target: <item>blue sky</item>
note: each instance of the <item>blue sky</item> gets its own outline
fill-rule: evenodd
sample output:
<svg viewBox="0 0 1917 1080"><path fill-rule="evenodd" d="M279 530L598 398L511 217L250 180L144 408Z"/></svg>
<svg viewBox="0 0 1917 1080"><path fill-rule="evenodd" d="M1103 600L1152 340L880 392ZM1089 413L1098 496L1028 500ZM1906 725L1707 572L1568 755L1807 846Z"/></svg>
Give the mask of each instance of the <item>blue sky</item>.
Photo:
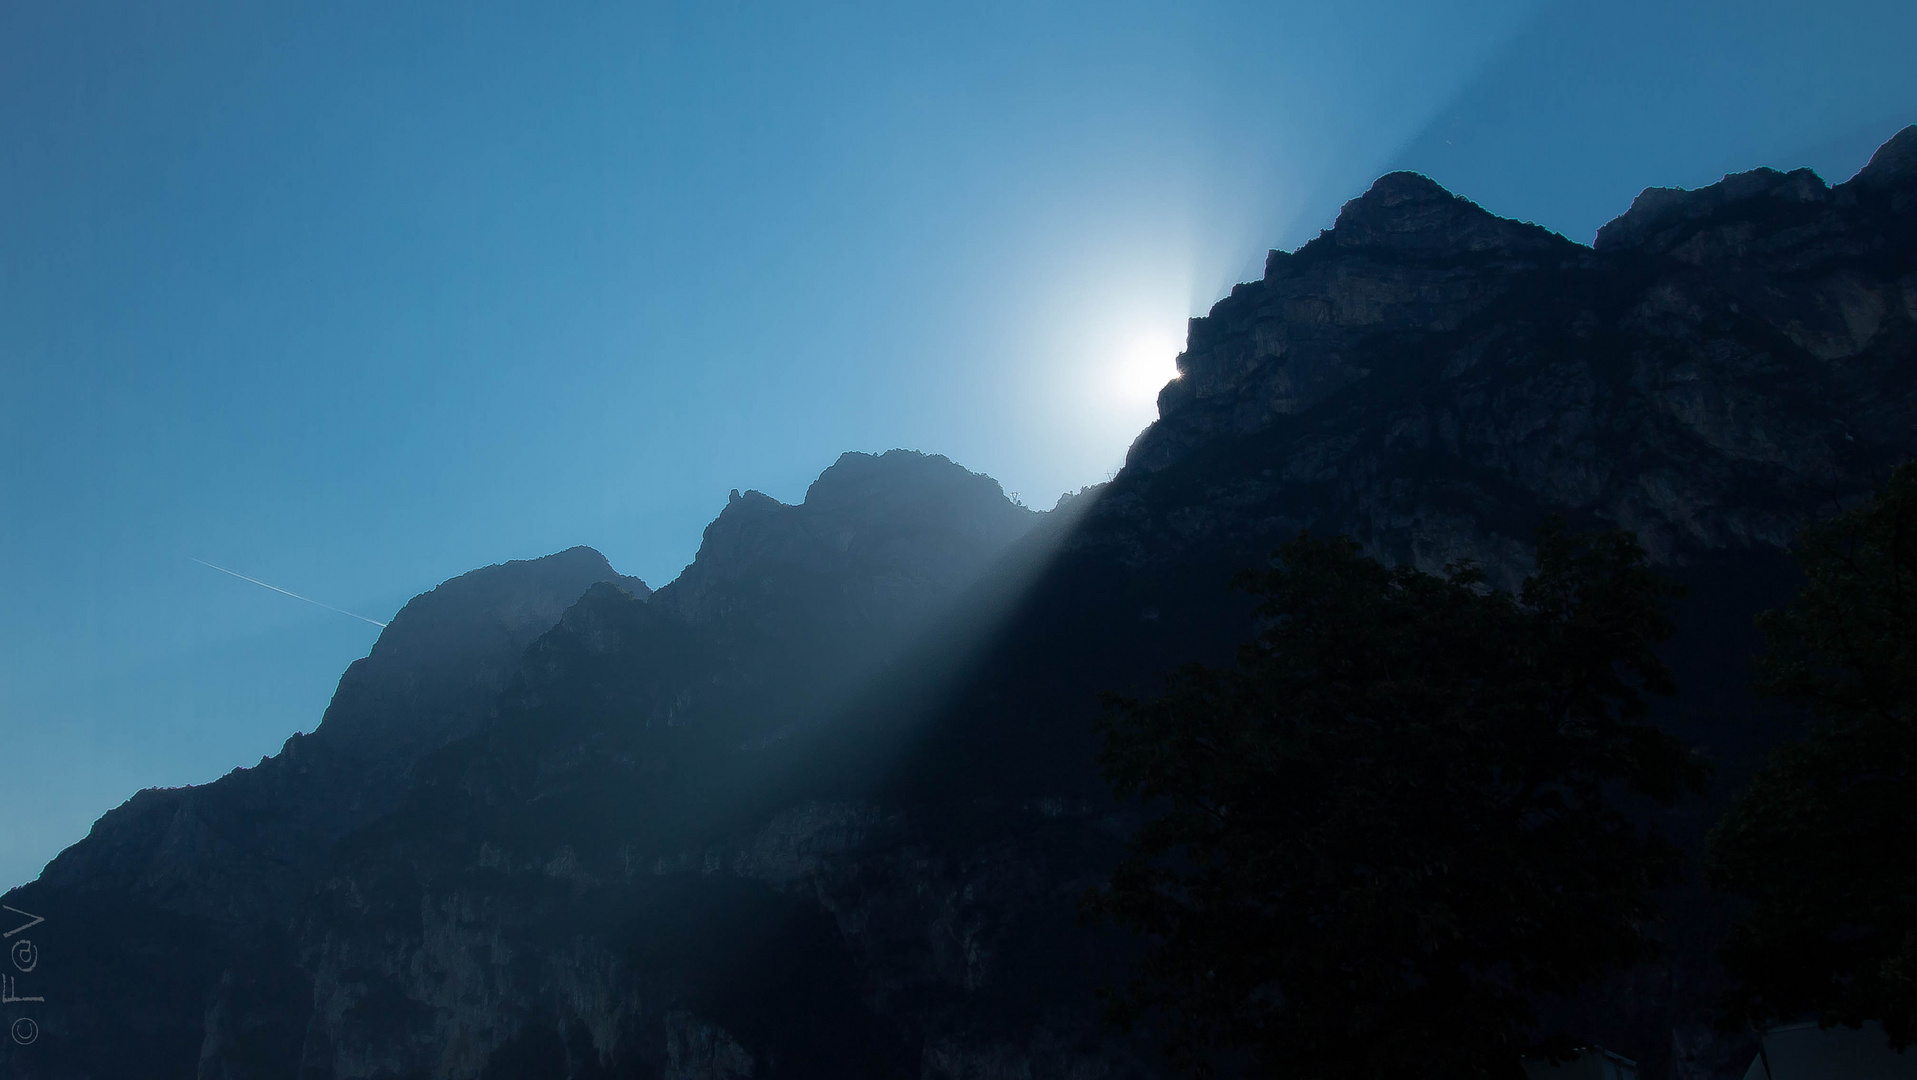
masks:
<svg viewBox="0 0 1917 1080"><path fill-rule="evenodd" d="M1042 4L963 4L0 4L0 734L7 755L0 888L23 880L137 787L205 782L315 725L341 669L368 648L377 629L205 569L202 558L381 620L414 594L468 568L589 543L657 586L678 573L733 486L792 500L842 450L927 449L991 474L1036 507L1110 474L1151 411L1187 318L1260 268L1265 249L1306 241L1382 170L1416 168L1490 208L1586 240L1647 184L1696 186L1743 167L1807 165L1840 180L1917 113L1917 4L1899 3L1342 3Z"/></svg>

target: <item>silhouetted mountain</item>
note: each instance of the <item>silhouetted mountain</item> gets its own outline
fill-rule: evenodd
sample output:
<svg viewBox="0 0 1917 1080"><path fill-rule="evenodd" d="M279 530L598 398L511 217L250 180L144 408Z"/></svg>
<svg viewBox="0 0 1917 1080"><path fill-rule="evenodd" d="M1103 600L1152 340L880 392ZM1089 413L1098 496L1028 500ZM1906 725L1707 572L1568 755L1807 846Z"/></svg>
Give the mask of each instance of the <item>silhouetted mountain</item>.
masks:
<svg viewBox="0 0 1917 1080"><path fill-rule="evenodd" d="M823 617L848 629L863 626L887 633L925 615L927 607L975 580L1000 549L1032 527L1038 514L1010 502L995 480L955 467L944 457L895 450L883 455L845 453L810 486L801 505L787 506L758 492L734 493L725 509L706 531L695 562L659 593L657 602L695 624L712 626L737 616L764 627L780 616L804 622Z"/></svg>
<svg viewBox="0 0 1917 1080"><path fill-rule="evenodd" d="M470 572L410 601L385 627L369 656L349 666L318 730L289 738L280 754L203 786L144 790L99 819L86 839L62 852L23 894L52 909L39 940L51 953L40 973L59 990L41 995L72 1010L47 1017L49 1043L11 1048L29 1056L6 1064L19 1075L191 1076L191 1067L151 1054L154 1046L198 1047L208 979L225 956L257 946L262 935L282 937L325 868L332 846L349 831L393 809L416 757L481 727L523 652L594 582L611 582L640 596L650 592L642 581L616 574L596 550L580 547L540 559L510 562ZM117 1033L83 1038L89 1051L64 1060L53 1045L61 1018L83 1030ZM56 961L60 942L73 942L65 961Z"/></svg>
<svg viewBox="0 0 1917 1080"><path fill-rule="evenodd" d="M328 847L350 829L391 809L417 756L472 732L483 724L526 648L559 620L561 613L594 582L613 582L641 597L650 593L643 582L616 574L599 553L585 546L543 558L502 564L464 574L409 602L383 630L369 655L348 667L317 731L289 738L281 754L204 786L145 790L99 820L88 838L51 862L39 880L49 885L122 890L171 910L240 925L311 886L305 874L318 866Z"/></svg>
<svg viewBox="0 0 1917 1080"><path fill-rule="evenodd" d="M607 582L641 600L651 593L644 581L615 573L598 551L582 546L538 559L512 562L461 575L410 601L381 634L368 656L348 667L314 737L322 744L366 758L409 766L420 754L476 731L513 674L527 645L556 624L565 610L594 583Z"/></svg>
<svg viewBox="0 0 1917 1080"><path fill-rule="evenodd" d="M1193 326L1180 378L1160 394L1161 421L1140 437L1129 458L1137 493L1207 487L1195 520L1117 522L1128 510L1110 502L1099 510L1127 542L1159 547L1201 542L1204 532L1257 542L1307 522L1353 535L1379 554L1431 569L1464 555L1514 574L1537 510L1552 510L1633 528L1660 562L1683 565L1711 552L1785 548L1807 515L1859 490L1911 447L1912 249L1913 129L1905 129L1852 182L1830 189L1806 169L1788 175L1761 168L1695 192L1647 191L1587 249L1535 227L1502 220L1410 173L1390 174L1345 207L1334 228L1293 254L1271 253L1263 281L1242 285Z"/></svg>
<svg viewBox="0 0 1917 1080"><path fill-rule="evenodd" d="M428 757L426 794L460 756L432 754L463 739L471 755L500 741L467 739L475 730L504 731L545 692L582 708L556 710L577 731L594 661L632 648L648 666L613 670L621 710L634 708L639 691L656 690L642 723L707 744L722 730L764 739L851 692L852 677L898 649L1040 516L1007 501L997 484L936 457L896 451L881 457L848 453L813 485L804 504L788 508L756 492L734 497L673 592L655 598L641 581L616 574L588 547L469 573L415 599L392 620L368 657L348 669L318 731L290 739L281 755L202 787L141 792L12 898L62 912L36 931L45 954L70 960L40 971L52 1001L83 1002L39 1017L43 1035L17 1064L31 1076L168 1076L189 1074L203 1056L212 1075L292 1075L312 998L297 931L342 835L392 812L422 754ZM102 1038L74 1038L117 1012L132 1018Z"/></svg>
<svg viewBox="0 0 1917 1080"><path fill-rule="evenodd" d="M1669 654L1687 690L1659 718L1718 759L1727 786L1792 720L1755 710L1742 688L1754 636L1748 618L1791 584L1785 548L1802 522L1860 494L1917 446L1917 130L1904 130L1849 184L1759 169L1692 193L1652 189L1588 247L1497 217L1413 174L1390 174L1345 207L1334 226L1193 321L1180 372L1117 479L1044 516L1010 505L993 481L923 454L846 455L793 507L752 492L731 500L681 578L648 597L595 563L570 594L443 587L446 619L401 616L345 680L323 727L267 764L202 789L138 795L6 903L42 915L41 1041L0 1050L7 1076L78 1078L1156 1076L1150 1035L1124 1039L1099 1023L1090 988L1125 959L1126 942L1075 926L1075 899L1114 862L1128 824L1091 763L1099 690L1149 692L1175 663L1223 659L1251 622L1229 579L1300 528L1353 535L1377 555L1430 569L1470 556L1507 584L1522 576L1533 529L1548 515L1637 530L1658 563L1693 587ZM1643 1062L1647 1077L1721 1077L1742 1071L1741 1044L1709 1030L1716 900L1692 887L1672 894L1671 960L1546 1010L1557 1022ZM313 773L308 746L395 777L376 799L338 766ZM323 776L222 803L251 776ZM1711 812L1705 803L1658 820L1693 839Z"/></svg>

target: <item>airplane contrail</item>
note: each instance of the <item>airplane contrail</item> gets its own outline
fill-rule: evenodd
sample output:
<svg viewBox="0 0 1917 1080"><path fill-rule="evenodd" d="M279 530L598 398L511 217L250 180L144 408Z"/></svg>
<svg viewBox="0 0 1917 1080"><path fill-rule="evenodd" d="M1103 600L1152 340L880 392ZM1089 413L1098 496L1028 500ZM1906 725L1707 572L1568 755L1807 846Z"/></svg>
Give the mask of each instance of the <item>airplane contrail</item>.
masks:
<svg viewBox="0 0 1917 1080"><path fill-rule="evenodd" d="M326 604L201 559L194 557L192 561L235 577L340 614L364 621L382 628L387 627L387 623L376 620Z"/></svg>

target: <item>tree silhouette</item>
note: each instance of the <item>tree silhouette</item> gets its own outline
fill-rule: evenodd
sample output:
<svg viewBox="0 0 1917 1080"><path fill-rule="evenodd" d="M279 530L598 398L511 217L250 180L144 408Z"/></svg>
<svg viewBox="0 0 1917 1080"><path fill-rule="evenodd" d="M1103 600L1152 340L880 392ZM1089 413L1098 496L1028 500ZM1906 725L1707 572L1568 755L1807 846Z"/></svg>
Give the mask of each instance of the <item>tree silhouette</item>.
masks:
<svg viewBox="0 0 1917 1080"><path fill-rule="evenodd" d="M1619 783L1667 804L1705 781L1705 766L1673 738L1644 723L1647 693L1671 694L1674 681L1651 647L1671 632L1660 606L1677 588L1652 573L1628 533L1571 538L1556 523L1539 533L1537 569L1516 596L1486 588L1479 571L1457 564L1442 577L1376 563L1349 540L1300 536L1277 551L1273 568L1240 578L1259 597L1266 628L1228 670L1185 667L1153 701L1110 699L1101 764L1117 792L1155 809L1107 886L1086 896L1085 916L1133 926L1149 943L1128 987L1107 993L1108 1012L1122 1024L1155 1010L1176 1058L1195 1076L1233 1059L1256 1073L1302 1077L1521 1076L1520 1054L1569 1050L1568 1040L1534 1038L1530 996L1571 989L1607 969L1653 956L1651 889L1671 879L1678 857L1671 844L1632 825L1612 805Z"/></svg>
<svg viewBox="0 0 1917 1080"><path fill-rule="evenodd" d="M1906 463L1868 504L1806 530L1797 553L1809 581L1787 606L1759 618L1770 645L1758 668L1758 690L1809 709L1816 721L1805 741L1778 751L1709 837L1709 865L1714 883L1752 897L1754 906L1735 928L1722 954L1729 970L1744 981L1730 1001L1732 1020L1760 1023L1810 1014L1827 1024L1880 1020L1898 1049L1917 1036L1917 463Z"/></svg>

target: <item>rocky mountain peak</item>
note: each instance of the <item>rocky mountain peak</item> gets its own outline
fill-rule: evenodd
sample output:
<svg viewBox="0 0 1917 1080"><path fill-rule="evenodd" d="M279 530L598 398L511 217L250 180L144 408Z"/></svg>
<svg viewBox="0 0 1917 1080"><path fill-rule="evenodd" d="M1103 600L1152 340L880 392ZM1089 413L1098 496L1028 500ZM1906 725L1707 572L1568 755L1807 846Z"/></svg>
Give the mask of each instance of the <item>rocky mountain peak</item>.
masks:
<svg viewBox="0 0 1917 1080"><path fill-rule="evenodd" d="M870 525L905 514L916 515L936 509L954 509L967 518L976 513L1023 521L1025 516L1009 500L996 479L964 469L945 457L896 448L879 455L856 452L844 453L807 488L803 505L819 513L841 515Z"/></svg>
<svg viewBox="0 0 1917 1080"><path fill-rule="evenodd" d="M1753 170L1696 192L1648 193L1595 251L1497 217L1410 173L1382 178L1325 233L1195 319L1180 371L1122 472L1067 515L1036 515L949 459L904 451L845 455L794 504L734 490L685 574L650 597L588 549L474 572L411 603L342 685L323 731L352 739L295 739L278 759L201 788L142 793L7 903L45 914L44 1035L32 1048L0 1039L0 1075L35 1080L75 1077L856 1076L1148 1076L1155 1061L1101 1023L1092 987L1120 975L1123 946L1074 931L1078 896L1108 876L1127 829L1095 767L1100 691L1153 692L1169 666L1228 658L1253 616L1227 582L1301 529L1351 536L1381 558L1434 571L1465 557L1515 586L1541 519L1630 529L1691 590L1666 653L1686 694L1660 717L1735 776L1769 724L1739 690L1754 613L1794 587L1782 554L1807 519L1844 504L1917 449L1917 219L1909 215L1917 137L1903 132L1850 184L1828 189L1811 174ZM1756 1049L1711 1027L1717 899L1674 895L1666 960L1553 1010L1572 1033L1638 1059L1649 1077L1733 1080ZM362 748L382 732L446 731L486 726L427 758L401 798L381 802ZM490 706L478 691L512 667L513 645L578 595ZM1018 541L1038 520L1069 534L1057 545ZM1694 835L1702 813L1669 820Z"/></svg>
<svg viewBox="0 0 1917 1080"><path fill-rule="evenodd" d="M1832 189L1810 170L1751 169L1697 190L1650 188L1585 249L1531 226L1497 219L1414 174L1389 175L1347 206L1333 229L1290 256L1274 255L1262 280L1237 287L1205 317L1192 320L1180 378L1160 393L1160 419L1134 443L1127 467L1140 476L1186 461L1259 460L1259 468L1237 488L1213 481L1247 505L1290 508L1285 522L1354 535L1380 555L1432 569L1465 555L1516 580L1526 525L1493 524L1481 508L1526 502L1529 514L1560 513L1634 529L1657 560L1680 564L1716 551L1785 551L1813 507L1853 494L1858 479L1910 455L1917 232L1917 127L1891 138L1853 182ZM1210 510L1204 528L1226 536L1267 525ZM1370 485L1381 476L1422 478L1388 497Z"/></svg>
<svg viewBox="0 0 1917 1080"><path fill-rule="evenodd" d="M1588 251L1538 226L1497 217L1418 174L1399 171L1382 177L1363 195L1345 204L1333 227L1294 253L1271 252L1262 280L1239 285L1205 317L1191 320L1187 349L1178 360L1182 378L1167 385L1159 397L1160 419L1133 444L1127 463L1151 470L1168 464L1186 450L1222 433L1247 435L1311 408L1370 375L1395 337L1456 331L1491 305L1538 280L1539 274L1588 259Z"/></svg>
<svg viewBox="0 0 1917 1080"><path fill-rule="evenodd" d="M1644 189L1626 212L1600 229L1593 245L1601 253L1636 252L1671 256L1696 265L1729 257L1767 256L1780 248L1801 248L1813 233L1829 237L1847 230L1845 219L1860 202L1882 201L1889 192L1889 210L1900 215L1917 203L1917 124L1894 135L1850 181L1833 188L1811 170L1802 168L1784 172L1765 167L1725 176L1720 182L1696 189L1656 187ZM1854 252L1875 245L1877 239L1858 235L1840 241Z"/></svg>
<svg viewBox="0 0 1917 1080"><path fill-rule="evenodd" d="M1866 187L1879 188L1917 183L1917 125L1911 125L1904 128L1877 150L1866 165L1850 182Z"/></svg>
<svg viewBox="0 0 1917 1080"><path fill-rule="evenodd" d="M1546 229L1496 217L1469 200L1456 195L1421 174L1401 170L1379 178L1366 193L1346 203L1332 228L1321 239L1340 249L1390 249L1402 252L1447 253L1476 252L1499 248L1533 250L1564 242Z"/></svg>
<svg viewBox="0 0 1917 1080"><path fill-rule="evenodd" d="M86 839L62 852L41 876L44 883L93 889L112 888L171 913L207 919L224 933L272 919L308 888L332 841L390 808L403 790L407 773L419 757L479 728L529 645L557 623L566 609L596 583L642 597L650 593L643 581L617 574L597 550L581 546L541 558L508 562L462 574L411 600L389 623L368 655L348 667L317 731L289 738L280 754L201 786L143 791L99 820Z"/></svg>
<svg viewBox="0 0 1917 1080"><path fill-rule="evenodd" d="M801 580L839 582L833 588L841 596L877 589L902 598L906 593L943 594L981 569L986 561L1032 526L1038 514L1011 502L995 479L971 472L941 456L896 449L883 454L845 453L814 482L799 505L786 505L758 491L733 492L726 507L707 528L696 557L677 580L660 590L655 601L698 623L750 604L750 599Z"/></svg>
<svg viewBox="0 0 1917 1080"><path fill-rule="evenodd" d="M1804 204L1827 200L1830 188L1809 168L1786 173L1766 167L1726 176L1718 183L1694 190L1658 187L1644 189L1626 212L1599 229L1593 246L1597 251L1610 252L1636 248L1664 253L1690 234L1686 227L1726 211L1743 216L1764 215L1767 203Z"/></svg>
<svg viewBox="0 0 1917 1080"><path fill-rule="evenodd" d="M383 631L368 656L348 668L315 736L323 743L347 745L376 757L391 756L408 759L415 751L457 738L480 720L513 671L526 646L557 623L564 611L595 583L609 582L641 599L651 593L644 581L618 574L597 549L579 546L547 556L493 565L455 577L408 602Z"/></svg>
<svg viewBox="0 0 1917 1080"><path fill-rule="evenodd" d="M413 598L396 614L370 651L368 659L374 667L438 661L464 655L467 650L455 638L469 629L474 619L512 629L532 629L535 636L554 623L560 613L588 587L602 581L613 582L642 599L652 591L642 580L618 574L599 551L583 545L538 558L510 561L467 572Z"/></svg>

